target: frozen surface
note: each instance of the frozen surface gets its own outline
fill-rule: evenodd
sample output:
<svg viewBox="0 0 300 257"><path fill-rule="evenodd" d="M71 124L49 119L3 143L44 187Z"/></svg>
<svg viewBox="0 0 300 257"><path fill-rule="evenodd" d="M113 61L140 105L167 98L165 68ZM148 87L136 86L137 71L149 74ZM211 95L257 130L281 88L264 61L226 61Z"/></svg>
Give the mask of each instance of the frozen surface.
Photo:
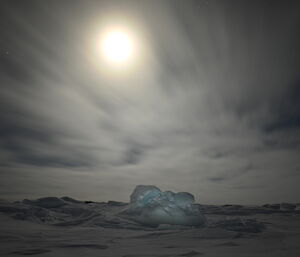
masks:
<svg viewBox="0 0 300 257"><path fill-rule="evenodd" d="M252 256L293 257L300 256L300 219L299 204L276 204L261 206L226 205L222 206L204 205L199 206L207 219L205 226L189 226L162 224L157 227L146 226L136 221L124 218L122 212L128 209L131 204L112 201L105 203L86 201L80 201L67 197L61 198L44 198L31 201L12 202L0 201L0 256L25 256L66 257L70 256L79 257L85 256L90 257L168 257L197 256L248 257Z"/></svg>

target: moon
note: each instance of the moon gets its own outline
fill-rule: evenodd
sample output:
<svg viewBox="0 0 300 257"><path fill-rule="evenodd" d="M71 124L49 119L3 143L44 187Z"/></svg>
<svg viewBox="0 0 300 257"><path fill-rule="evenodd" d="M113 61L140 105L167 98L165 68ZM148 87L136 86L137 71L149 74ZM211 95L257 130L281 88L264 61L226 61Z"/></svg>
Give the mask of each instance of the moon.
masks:
<svg viewBox="0 0 300 257"><path fill-rule="evenodd" d="M130 61L131 58L133 53L133 41L128 34L120 30L112 30L107 33L104 37L102 44L102 51L106 59L111 62L115 64L124 64Z"/></svg>

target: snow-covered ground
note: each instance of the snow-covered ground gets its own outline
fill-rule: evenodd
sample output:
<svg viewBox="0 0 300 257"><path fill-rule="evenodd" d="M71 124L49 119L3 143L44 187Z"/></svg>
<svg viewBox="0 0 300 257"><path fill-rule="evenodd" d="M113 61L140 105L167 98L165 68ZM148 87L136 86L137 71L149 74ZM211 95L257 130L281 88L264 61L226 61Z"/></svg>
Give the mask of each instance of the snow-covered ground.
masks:
<svg viewBox="0 0 300 257"><path fill-rule="evenodd" d="M143 226L123 212L128 208L128 204L111 201L107 203L83 202L66 197L62 198L46 198L34 201L26 200L14 203L4 201L0 201L0 256L21 256L28 255L62 257L70 256L91 257L108 257L112 256L121 257L169 257L184 256L188 257L197 256L237 256L241 257L248 256L278 256L287 257L300 256L300 205L288 204L257 206L243 206L233 205L219 206L199 205L207 220L206 224L198 227L171 225L160 225L156 227Z"/></svg>

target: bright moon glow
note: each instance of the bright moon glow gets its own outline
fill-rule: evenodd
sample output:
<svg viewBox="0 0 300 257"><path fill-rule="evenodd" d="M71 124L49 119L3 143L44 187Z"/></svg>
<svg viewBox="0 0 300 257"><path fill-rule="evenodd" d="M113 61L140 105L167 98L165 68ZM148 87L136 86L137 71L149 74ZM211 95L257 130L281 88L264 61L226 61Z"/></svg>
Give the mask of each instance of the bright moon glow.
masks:
<svg viewBox="0 0 300 257"><path fill-rule="evenodd" d="M132 55L133 49L133 45L132 41L129 36L129 35L121 31L110 31L104 38L102 45L102 49L104 54L108 60L113 62L116 63L124 63L128 61Z"/></svg>

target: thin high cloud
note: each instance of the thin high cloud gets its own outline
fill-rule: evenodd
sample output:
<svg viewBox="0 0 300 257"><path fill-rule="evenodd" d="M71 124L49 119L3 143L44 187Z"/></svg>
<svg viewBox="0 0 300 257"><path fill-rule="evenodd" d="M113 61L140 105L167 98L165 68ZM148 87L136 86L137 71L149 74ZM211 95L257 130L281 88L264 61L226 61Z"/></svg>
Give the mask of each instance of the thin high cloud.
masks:
<svg viewBox="0 0 300 257"><path fill-rule="evenodd" d="M31 3L29 8L21 4L7 2L5 10L9 15L1 17L11 29L4 28L3 53L1 57L1 109L5 110L1 115L0 149L1 153L1 194L6 198L36 197L50 195L68 195L82 199L105 200L128 200L129 193L136 184L154 184L164 189L192 192L200 202L220 203L231 202L247 202L251 203L289 201L296 201L297 182L300 165L298 160L299 150L299 79L296 67L299 60L297 26L299 19L297 12L299 5L295 4L282 9L280 3L267 4L258 2L243 4L236 2L195 1L151 2L131 1L116 6L107 2L86 4L82 3ZM80 36L89 36L91 24L107 10L116 9L133 16L142 29L148 55L142 70L135 76L121 80L115 80L102 76L89 60L89 47Z"/></svg>

